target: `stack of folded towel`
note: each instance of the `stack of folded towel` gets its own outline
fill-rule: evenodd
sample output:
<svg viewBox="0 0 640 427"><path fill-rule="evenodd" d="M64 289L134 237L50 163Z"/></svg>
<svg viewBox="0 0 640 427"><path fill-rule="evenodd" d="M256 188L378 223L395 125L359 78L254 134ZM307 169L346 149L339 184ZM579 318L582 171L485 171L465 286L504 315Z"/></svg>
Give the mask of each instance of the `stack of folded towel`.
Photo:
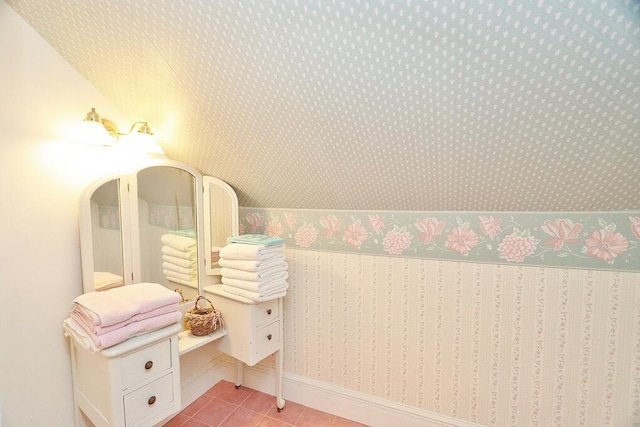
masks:
<svg viewBox="0 0 640 427"><path fill-rule="evenodd" d="M228 239L228 244L220 250L220 258L222 290L229 293L243 297L251 301L259 302L284 297L288 288L288 267L284 253L285 248L284 239L259 235L244 235Z"/></svg>
<svg viewBox="0 0 640 427"><path fill-rule="evenodd" d="M64 322L65 330L71 335L87 350L98 351L125 341L134 336L149 332L180 322L182 314L179 309L180 295L156 283L141 283L111 289L99 292L91 292L78 296L73 302L73 308L69 316Z"/></svg>
<svg viewBox="0 0 640 427"><path fill-rule="evenodd" d="M197 244L195 239L189 236L173 234L165 234L161 237L163 258L163 273L168 281L191 287L197 288Z"/></svg>

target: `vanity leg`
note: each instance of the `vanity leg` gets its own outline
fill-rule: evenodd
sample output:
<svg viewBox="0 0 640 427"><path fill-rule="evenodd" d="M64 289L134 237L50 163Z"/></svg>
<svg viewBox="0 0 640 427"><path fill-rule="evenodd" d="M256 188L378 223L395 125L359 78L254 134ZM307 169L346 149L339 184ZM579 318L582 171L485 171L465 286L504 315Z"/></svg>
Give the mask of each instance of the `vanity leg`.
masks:
<svg viewBox="0 0 640 427"><path fill-rule="evenodd" d="M243 362L239 360L236 360L236 374L235 389L239 389L242 384L243 380Z"/></svg>
<svg viewBox="0 0 640 427"><path fill-rule="evenodd" d="M285 405L285 401L282 396L283 369L283 365L282 348L276 352L275 356L276 380L276 395L277 411L279 412L283 409Z"/></svg>

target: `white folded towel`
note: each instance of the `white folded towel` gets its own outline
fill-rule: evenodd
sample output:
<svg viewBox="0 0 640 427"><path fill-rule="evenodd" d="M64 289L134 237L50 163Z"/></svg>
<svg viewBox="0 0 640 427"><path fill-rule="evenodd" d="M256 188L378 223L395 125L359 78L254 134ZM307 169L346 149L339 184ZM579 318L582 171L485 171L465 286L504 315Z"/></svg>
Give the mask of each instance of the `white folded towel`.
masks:
<svg viewBox="0 0 640 427"><path fill-rule="evenodd" d="M221 267L225 267L245 271L254 271L254 272L267 270L276 266L286 264L284 254L280 255L277 255L265 260L245 260L227 259L221 258L218 263Z"/></svg>
<svg viewBox="0 0 640 427"><path fill-rule="evenodd" d="M197 244L195 239L190 237L177 235L173 234L165 234L161 236L161 242L165 245L180 251L185 252L191 251L196 249Z"/></svg>
<svg viewBox="0 0 640 427"><path fill-rule="evenodd" d="M255 304L279 298L285 297L286 295L286 291L277 294L271 295L264 297L259 297L254 299L252 298L248 298L237 294L233 294L234 299L246 304Z"/></svg>
<svg viewBox="0 0 640 427"><path fill-rule="evenodd" d="M188 251L182 251L169 246L164 245L161 249L163 254L183 259L190 260L195 260L197 256L197 250L193 249Z"/></svg>
<svg viewBox="0 0 640 427"><path fill-rule="evenodd" d="M164 254L162 256L163 261L168 262L174 265L189 269L193 268L197 268L197 261L194 255L194 259L186 259L168 255Z"/></svg>
<svg viewBox="0 0 640 427"><path fill-rule="evenodd" d="M188 268L183 267L179 265L177 265L167 261L165 261L162 265L163 269L174 271L178 273L184 274L187 275L192 275L192 276L197 274L197 267L194 265Z"/></svg>
<svg viewBox="0 0 640 427"><path fill-rule="evenodd" d="M223 276L220 281L225 285L242 289L253 292L262 293L271 293L274 289L278 289L285 288L288 286L286 279L282 279L266 282L260 282L240 280L228 278Z"/></svg>
<svg viewBox="0 0 640 427"><path fill-rule="evenodd" d="M264 301L269 299L273 299L285 296L288 285L282 288L273 290L268 293L258 293L249 291L231 286L223 285L221 286L222 291L241 296L248 299L258 302L259 301Z"/></svg>
<svg viewBox="0 0 640 427"><path fill-rule="evenodd" d="M166 279L170 282L182 285L197 289L198 287L198 280L197 278L188 280L184 280L179 278L173 277L166 277Z"/></svg>
<svg viewBox="0 0 640 427"><path fill-rule="evenodd" d="M223 247L220 251L220 258L227 259L261 260L265 260L273 257L278 254L284 254L285 245L269 246L269 247L247 244L233 243Z"/></svg>
<svg viewBox="0 0 640 427"><path fill-rule="evenodd" d="M220 272L221 276L234 279L252 281L268 281L288 278L287 265L280 265L267 270L258 272L252 271L245 271L223 267Z"/></svg>
<svg viewBox="0 0 640 427"><path fill-rule="evenodd" d="M174 278L182 280L187 281L193 280L197 278L197 274L184 274L171 270L163 269L163 273L167 279L171 279Z"/></svg>

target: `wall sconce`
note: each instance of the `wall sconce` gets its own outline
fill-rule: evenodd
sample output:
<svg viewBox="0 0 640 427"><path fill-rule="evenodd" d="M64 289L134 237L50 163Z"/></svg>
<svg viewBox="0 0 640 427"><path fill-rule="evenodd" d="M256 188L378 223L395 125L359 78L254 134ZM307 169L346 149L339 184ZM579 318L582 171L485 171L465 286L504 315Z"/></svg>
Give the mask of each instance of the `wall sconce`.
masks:
<svg viewBox="0 0 640 427"><path fill-rule="evenodd" d="M156 154L164 154L164 152L158 143L153 137L153 133L147 122L134 122L127 133L121 133L116 125L111 121L100 117L94 107L85 115L84 122L99 124L102 129L101 132L104 134L105 129L110 136L115 138L118 146L128 150ZM121 136L126 137L126 141L119 142ZM113 144L104 144L108 146Z"/></svg>

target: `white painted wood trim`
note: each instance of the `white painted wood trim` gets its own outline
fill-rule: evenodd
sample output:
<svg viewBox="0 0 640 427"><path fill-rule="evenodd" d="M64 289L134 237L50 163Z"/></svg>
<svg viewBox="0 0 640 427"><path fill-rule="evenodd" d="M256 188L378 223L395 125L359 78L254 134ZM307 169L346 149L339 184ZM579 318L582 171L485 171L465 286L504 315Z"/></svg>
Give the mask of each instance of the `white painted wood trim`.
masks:
<svg viewBox="0 0 640 427"><path fill-rule="evenodd" d="M285 372L283 382L283 395L285 400L294 402L374 427L402 426L407 427L482 427L481 425L466 421L415 408L337 386L313 380ZM244 366L244 372L243 385L256 390L273 395L275 390L275 374L274 370L263 365L256 365L252 367ZM227 372L233 372L233 359L225 358L222 362ZM234 381L232 376L229 380Z"/></svg>

